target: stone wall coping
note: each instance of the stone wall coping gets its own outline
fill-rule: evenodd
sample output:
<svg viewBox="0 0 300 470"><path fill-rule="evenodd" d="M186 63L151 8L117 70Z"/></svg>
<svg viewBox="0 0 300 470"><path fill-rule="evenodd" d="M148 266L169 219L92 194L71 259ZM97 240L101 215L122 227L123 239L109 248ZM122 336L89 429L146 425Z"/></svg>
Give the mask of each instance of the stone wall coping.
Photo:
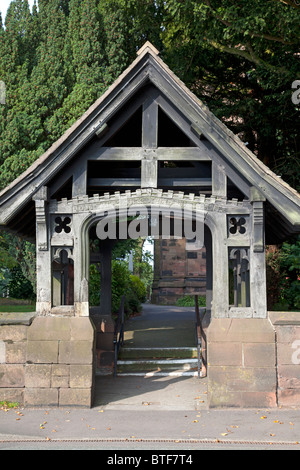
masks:
<svg viewBox="0 0 300 470"><path fill-rule="evenodd" d="M268 314L270 320L273 325L300 325L300 311L298 312L289 312L273 311L269 311Z"/></svg>
<svg viewBox="0 0 300 470"><path fill-rule="evenodd" d="M3 325L23 325L30 326L32 322L36 315L36 312L0 312L0 326Z"/></svg>

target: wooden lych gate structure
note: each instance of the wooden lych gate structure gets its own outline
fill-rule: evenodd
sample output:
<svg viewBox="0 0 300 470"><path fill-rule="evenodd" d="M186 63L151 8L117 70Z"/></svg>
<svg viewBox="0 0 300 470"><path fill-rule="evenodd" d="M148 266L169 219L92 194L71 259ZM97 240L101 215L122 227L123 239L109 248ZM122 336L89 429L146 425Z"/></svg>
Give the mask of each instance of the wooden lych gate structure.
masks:
<svg viewBox="0 0 300 470"><path fill-rule="evenodd" d="M265 245L279 243L294 234L300 233L300 195L272 172L188 90L159 57L158 51L148 42L138 51L136 60L63 136L18 178L0 193L0 226L36 243L37 265L37 293L36 314L27 327L24 363L16 365L22 385L3 389L22 389L25 402L32 404L84 404L88 407L92 404L95 333L90 317L89 292L89 267L91 260L101 260L101 288L104 293L99 312L99 320L107 339L112 332L111 307L111 240L101 241L98 255L90 254L90 240L96 237L97 224L110 209L120 216L129 209L138 207L155 208L159 211L188 211L194 221L201 214L206 252L206 286L207 306L205 324L207 338L209 395L209 406L271 406L276 402L277 384L275 331L267 312L266 293ZM38 386L37 371L43 367L51 377L45 386Z"/></svg>

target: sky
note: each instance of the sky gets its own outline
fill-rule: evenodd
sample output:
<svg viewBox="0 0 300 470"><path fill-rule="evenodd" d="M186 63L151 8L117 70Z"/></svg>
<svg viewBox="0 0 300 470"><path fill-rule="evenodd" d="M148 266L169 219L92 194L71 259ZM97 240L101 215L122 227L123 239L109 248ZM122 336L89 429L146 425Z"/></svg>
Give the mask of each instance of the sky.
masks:
<svg viewBox="0 0 300 470"><path fill-rule="evenodd" d="M11 0L0 0L0 9L2 16L2 20L4 24L4 22L7 10L11 2ZM33 5L34 4L34 0L29 0L30 9Z"/></svg>

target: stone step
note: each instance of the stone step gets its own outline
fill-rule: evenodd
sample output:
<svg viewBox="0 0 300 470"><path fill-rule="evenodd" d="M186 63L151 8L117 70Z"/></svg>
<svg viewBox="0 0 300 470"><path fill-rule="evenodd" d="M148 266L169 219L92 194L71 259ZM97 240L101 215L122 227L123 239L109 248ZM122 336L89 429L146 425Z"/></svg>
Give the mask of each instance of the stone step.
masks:
<svg viewBox="0 0 300 470"><path fill-rule="evenodd" d="M151 377L155 376L162 377L169 376L167 377L191 376L195 377L198 376L198 371L194 370L187 370L189 371L181 370L177 370L167 371L155 370L157 371L141 372L143 371L133 372L118 372L118 376L134 376ZM202 377L202 372L200 372L200 377Z"/></svg>
<svg viewBox="0 0 300 470"><path fill-rule="evenodd" d="M197 368L197 359L172 359L153 359L145 360L147 359L135 360L118 360L118 371L122 372L129 371L148 371L175 370L189 370Z"/></svg>
<svg viewBox="0 0 300 470"><path fill-rule="evenodd" d="M133 359L168 359L175 358L182 359L186 358L188 359L197 358L197 348L191 347L183 347L161 348L133 348L125 347L120 349L119 358L120 360Z"/></svg>

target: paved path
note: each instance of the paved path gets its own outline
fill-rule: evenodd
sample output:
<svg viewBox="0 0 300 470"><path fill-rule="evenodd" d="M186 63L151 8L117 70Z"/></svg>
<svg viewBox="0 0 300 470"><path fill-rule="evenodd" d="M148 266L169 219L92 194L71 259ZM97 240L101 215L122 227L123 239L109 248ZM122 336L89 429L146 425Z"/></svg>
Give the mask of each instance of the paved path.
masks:
<svg viewBox="0 0 300 470"><path fill-rule="evenodd" d="M134 317L127 321L125 325L125 342L124 346L133 347L180 347L182 346L191 347L195 346L195 312L193 308L170 306L163 306L144 304L142 315Z"/></svg>
<svg viewBox="0 0 300 470"><path fill-rule="evenodd" d="M123 376L117 377L107 376L97 377L95 404L109 410L119 410L123 409L141 411L147 406L151 406L151 410L198 410L207 408L207 378L201 378L185 376L179 377L162 377L153 375L153 377L141 377ZM163 306L144 304L142 315L131 318L125 324L124 347L136 348L145 347L195 347L195 309L183 307Z"/></svg>

